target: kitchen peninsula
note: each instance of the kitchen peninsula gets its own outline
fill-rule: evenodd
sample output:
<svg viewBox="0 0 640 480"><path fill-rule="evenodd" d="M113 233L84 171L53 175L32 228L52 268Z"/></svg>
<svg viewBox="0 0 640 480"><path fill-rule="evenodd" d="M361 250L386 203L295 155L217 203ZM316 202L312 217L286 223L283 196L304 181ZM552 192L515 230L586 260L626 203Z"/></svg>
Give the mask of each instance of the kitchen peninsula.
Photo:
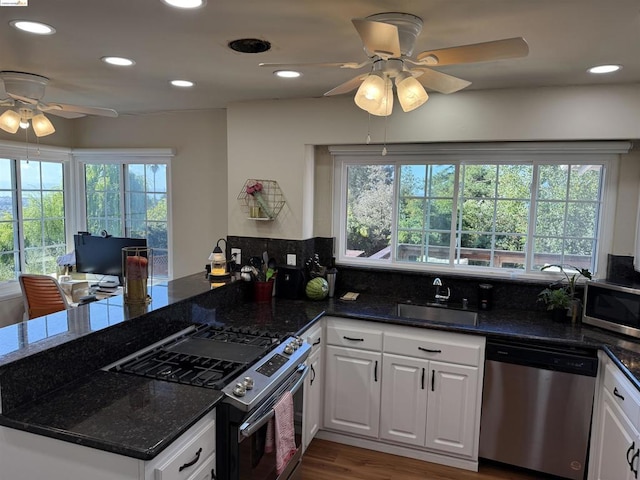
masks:
<svg viewBox="0 0 640 480"><path fill-rule="evenodd" d="M152 302L144 312L132 312L116 297L13 326L0 329L0 385L2 393L1 444L13 431L28 432L145 462L152 461L184 433L208 415L222 398L220 392L155 380L149 380L101 370L107 365L195 324L223 325L255 328L272 332L281 338L306 330L325 315L417 328L497 338L512 338L604 350L626 374L628 379L640 390L640 346L624 337L586 326L555 323L538 312L498 310L480 313L477 326L464 326L398 318L395 306L401 299L363 293L356 302L345 302L336 298L318 301L275 299L267 303L253 303L251 283L233 282L214 290L202 274L196 274L152 288ZM58 334L36 335L47 326L58 325Z"/></svg>

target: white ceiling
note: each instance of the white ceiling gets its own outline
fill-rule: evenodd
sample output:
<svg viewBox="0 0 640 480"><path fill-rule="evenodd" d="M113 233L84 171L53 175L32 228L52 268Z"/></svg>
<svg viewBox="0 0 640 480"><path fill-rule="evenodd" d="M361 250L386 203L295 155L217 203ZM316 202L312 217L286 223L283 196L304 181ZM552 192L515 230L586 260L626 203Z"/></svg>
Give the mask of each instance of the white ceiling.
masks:
<svg viewBox="0 0 640 480"><path fill-rule="evenodd" d="M188 11L171 8L159 0L30 0L27 7L0 7L0 69L34 73L51 78L43 101L114 108L121 114L194 109L224 108L231 102L264 99L317 97L362 71L333 68L304 68L301 79L278 79L269 69L257 67L260 62L359 62L367 59L351 19L388 11L402 11L422 17L425 25L414 49L414 56L422 51L518 36L526 38L531 52L526 58L438 68L443 72L471 81L471 89L640 82L640 3L636 0L212 0L202 9ZM229 50L227 42L244 37L268 40L273 45L269 53L243 54ZM14 19L41 21L56 27L57 33L51 36L37 36L18 31L7 25ZM594 76L585 72L589 66L606 63L623 64L623 70L610 76ZM133 67L119 68L103 64L99 58L106 55L127 56L137 61ZM198 86L188 91L169 86L168 81L175 78L192 79Z"/></svg>

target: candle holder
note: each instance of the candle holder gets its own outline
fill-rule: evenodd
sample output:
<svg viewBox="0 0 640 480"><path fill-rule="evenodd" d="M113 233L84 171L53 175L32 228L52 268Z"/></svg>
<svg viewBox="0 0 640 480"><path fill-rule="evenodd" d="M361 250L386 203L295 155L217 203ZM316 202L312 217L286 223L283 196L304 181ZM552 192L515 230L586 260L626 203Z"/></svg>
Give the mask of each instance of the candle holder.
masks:
<svg viewBox="0 0 640 480"><path fill-rule="evenodd" d="M124 300L127 305L143 305L150 302L151 298L147 292L148 280L152 279L153 256L153 252L151 248L147 247L124 247L122 250L122 268L124 279Z"/></svg>

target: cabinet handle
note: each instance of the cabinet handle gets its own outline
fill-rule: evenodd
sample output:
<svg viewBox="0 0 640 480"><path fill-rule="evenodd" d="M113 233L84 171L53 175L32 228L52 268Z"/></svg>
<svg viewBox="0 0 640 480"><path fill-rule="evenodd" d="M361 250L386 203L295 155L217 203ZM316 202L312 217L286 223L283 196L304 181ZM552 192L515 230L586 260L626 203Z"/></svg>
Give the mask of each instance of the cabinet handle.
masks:
<svg viewBox="0 0 640 480"><path fill-rule="evenodd" d="M634 473L634 478L638 479L638 470L636 465L634 468L634 463L635 461L637 466L637 461L640 456L640 450L636 450L634 454L631 459L631 462L629 463L630 467L630 471Z"/></svg>
<svg viewBox="0 0 640 480"><path fill-rule="evenodd" d="M320 344L321 342L321 338L317 338L319 339L311 345L314 346L316 346Z"/></svg>
<svg viewBox="0 0 640 480"><path fill-rule="evenodd" d="M316 373L314 368L313 365L310 365L311 373L312 375L310 381L310 385L313 385L313 383L316 377Z"/></svg>
<svg viewBox="0 0 640 480"><path fill-rule="evenodd" d="M377 382L377 375L378 361L375 361L374 372L374 381Z"/></svg>
<svg viewBox="0 0 640 480"><path fill-rule="evenodd" d="M194 459L190 462L184 464L180 467L179 468L179 472L181 472L185 469L190 467L196 464L199 460L200 456L202 452L202 448L200 448L196 453L196 455Z"/></svg>
<svg viewBox="0 0 640 480"><path fill-rule="evenodd" d="M435 383L435 370L432 370L431 386L431 390L432 392L434 391Z"/></svg>
<svg viewBox="0 0 640 480"><path fill-rule="evenodd" d="M365 340L362 338L353 338L351 337L343 336L344 339L351 341L363 342Z"/></svg>
<svg viewBox="0 0 640 480"><path fill-rule="evenodd" d="M617 387L614 387L613 395L617 397L623 401L625 400L625 397L618 392Z"/></svg>
<svg viewBox="0 0 640 480"><path fill-rule="evenodd" d="M217 480L217 476L215 475L215 471L212 467L211 472L211 480Z"/></svg>
<svg viewBox="0 0 640 480"><path fill-rule="evenodd" d="M432 353L440 353L443 351L440 349L430 349L424 348L419 346L418 349L425 352Z"/></svg>
<svg viewBox="0 0 640 480"><path fill-rule="evenodd" d="M425 368L422 368L421 385L422 390L426 389L425 388Z"/></svg>
<svg viewBox="0 0 640 480"><path fill-rule="evenodd" d="M626 458L629 465L632 469L632 459L629 458L630 453L635 449L635 441L633 441L626 453Z"/></svg>

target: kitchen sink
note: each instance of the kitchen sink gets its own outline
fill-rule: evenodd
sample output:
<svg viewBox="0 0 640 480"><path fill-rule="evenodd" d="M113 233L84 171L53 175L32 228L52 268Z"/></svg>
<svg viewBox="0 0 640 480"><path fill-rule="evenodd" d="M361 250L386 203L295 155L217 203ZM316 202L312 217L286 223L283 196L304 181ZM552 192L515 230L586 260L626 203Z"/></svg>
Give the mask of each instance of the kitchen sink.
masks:
<svg viewBox="0 0 640 480"><path fill-rule="evenodd" d="M455 324L469 325L473 326L477 325L477 312L470 310L453 308L445 305L422 305L406 303L397 303L397 315L400 317L423 320L427 320Z"/></svg>

